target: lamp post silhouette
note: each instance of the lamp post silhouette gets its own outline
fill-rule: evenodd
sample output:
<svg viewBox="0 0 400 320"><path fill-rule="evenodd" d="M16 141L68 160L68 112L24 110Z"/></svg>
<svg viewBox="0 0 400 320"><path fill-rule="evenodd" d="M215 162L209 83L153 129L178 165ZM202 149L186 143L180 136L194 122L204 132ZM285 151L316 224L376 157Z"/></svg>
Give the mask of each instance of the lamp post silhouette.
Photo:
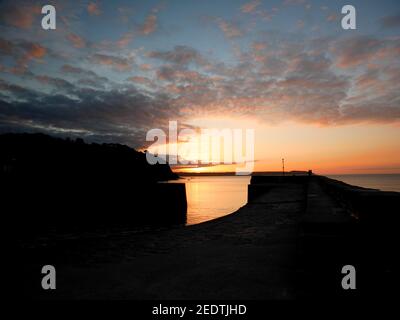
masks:
<svg viewBox="0 0 400 320"><path fill-rule="evenodd" d="M284 158L282 158L282 169L283 177L285 174L285 169L284 162Z"/></svg>

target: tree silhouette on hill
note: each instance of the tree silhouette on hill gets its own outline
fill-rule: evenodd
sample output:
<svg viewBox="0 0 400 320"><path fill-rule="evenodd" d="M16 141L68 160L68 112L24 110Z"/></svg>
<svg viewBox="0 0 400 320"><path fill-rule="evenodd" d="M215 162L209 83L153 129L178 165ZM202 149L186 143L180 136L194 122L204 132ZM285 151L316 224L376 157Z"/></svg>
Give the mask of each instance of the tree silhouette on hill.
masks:
<svg viewBox="0 0 400 320"><path fill-rule="evenodd" d="M2 134L0 138L0 162L3 174L34 176L49 179L81 179L85 178L98 179L104 178L139 182L144 183L166 180L176 179L177 175L173 173L168 165L159 164L153 165L148 164L145 154L125 145L115 144L99 144L95 143L87 144L80 138L75 140L55 138L44 134Z"/></svg>

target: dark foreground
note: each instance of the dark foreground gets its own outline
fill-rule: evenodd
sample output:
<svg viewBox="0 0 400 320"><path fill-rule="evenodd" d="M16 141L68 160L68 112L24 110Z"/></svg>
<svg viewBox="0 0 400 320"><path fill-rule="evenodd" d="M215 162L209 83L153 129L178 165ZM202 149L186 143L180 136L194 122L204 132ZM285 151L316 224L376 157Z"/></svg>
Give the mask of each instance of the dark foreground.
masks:
<svg viewBox="0 0 400 320"><path fill-rule="evenodd" d="M395 233L399 203L399 194L347 187L322 177L302 177L253 178L249 191L249 203L233 214L216 220L189 227L179 227L149 231L111 230L64 237L42 246L24 245L21 251L24 279L21 290L26 297L38 299L257 299L279 299L374 298L391 297L396 287L397 271L394 266L398 237ZM43 291L40 286L41 276L40 269L45 263L55 265L57 272L57 290ZM357 271L357 290L343 290L341 269L344 265L353 265ZM382 196L388 199L384 204Z"/></svg>

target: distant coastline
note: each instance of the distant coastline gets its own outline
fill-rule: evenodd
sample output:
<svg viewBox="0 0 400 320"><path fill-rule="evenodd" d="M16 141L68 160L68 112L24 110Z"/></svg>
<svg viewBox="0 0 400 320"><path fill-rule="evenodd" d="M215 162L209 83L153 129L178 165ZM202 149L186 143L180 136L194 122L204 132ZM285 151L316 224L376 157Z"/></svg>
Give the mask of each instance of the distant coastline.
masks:
<svg viewBox="0 0 400 320"><path fill-rule="evenodd" d="M400 192L400 173L386 173L382 174L374 173L370 173L368 174L329 174L323 175L330 178L341 181L348 184L359 187L377 189L383 191L389 191ZM176 174L182 177L201 177L236 176L235 172L205 172L197 173L181 172L175 171ZM253 172L250 176L271 175L282 175L282 172ZM303 171L291 171L289 172L285 172L286 175L299 175L307 173Z"/></svg>
<svg viewBox="0 0 400 320"><path fill-rule="evenodd" d="M234 172L191 172L173 171L180 176L236 176L238 175ZM278 171L254 171L253 173L248 176L252 176L257 175L257 176L264 175L282 175L282 172ZM294 170L296 171L291 171L285 172L285 174L290 175L302 175L307 174L307 171L300 171Z"/></svg>

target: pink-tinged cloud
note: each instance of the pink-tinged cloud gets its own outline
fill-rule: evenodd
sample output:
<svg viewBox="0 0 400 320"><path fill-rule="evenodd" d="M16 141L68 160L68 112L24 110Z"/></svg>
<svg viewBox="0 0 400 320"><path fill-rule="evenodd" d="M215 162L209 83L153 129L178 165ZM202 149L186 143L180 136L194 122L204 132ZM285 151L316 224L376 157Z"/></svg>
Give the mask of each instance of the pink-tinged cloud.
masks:
<svg viewBox="0 0 400 320"><path fill-rule="evenodd" d="M16 60L16 64L11 70L12 73L17 74L21 74L25 73L28 69L28 62L33 59L40 59L44 57L47 53L47 49L39 44L35 43L27 43L29 44L24 44L24 48L25 52Z"/></svg>
<svg viewBox="0 0 400 320"><path fill-rule="evenodd" d="M140 29L140 32L144 35L148 35L152 33L156 30L157 26L157 16L153 14L151 14L147 16L143 24Z"/></svg>
<svg viewBox="0 0 400 320"><path fill-rule="evenodd" d="M94 15L99 16L101 13L101 11L98 3L92 2L90 2L87 7L87 10L90 15Z"/></svg>
<svg viewBox="0 0 400 320"><path fill-rule="evenodd" d="M254 51L260 51L264 50L267 46L266 43L262 42L253 42L252 46L251 46Z"/></svg>
<svg viewBox="0 0 400 320"><path fill-rule="evenodd" d="M142 64L138 67L143 71L150 71L152 68L153 67L149 64Z"/></svg>
<svg viewBox="0 0 400 320"><path fill-rule="evenodd" d="M26 51L24 57L28 59L39 59L45 56L47 52L47 49L41 45L37 43L30 43L25 45L25 49Z"/></svg>
<svg viewBox="0 0 400 320"><path fill-rule="evenodd" d="M178 70L172 67L163 67L157 71L157 75L158 79L162 80L178 82L188 83L195 84L193 83L200 84L204 84L210 81L209 80L208 78L195 71L189 70Z"/></svg>
<svg viewBox="0 0 400 320"><path fill-rule="evenodd" d="M228 38L237 38L243 36L243 32L240 28L238 24L234 22L227 21L221 18L220 17L217 21L219 28L223 31L224 35Z"/></svg>
<svg viewBox="0 0 400 320"><path fill-rule="evenodd" d="M205 61L204 57L196 50L190 47L186 46L178 45L180 46L175 46L172 50L166 51L151 51L147 53L147 57L158 59L163 61L180 65L185 65L193 63L200 65L204 65Z"/></svg>
<svg viewBox="0 0 400 320"><path fill-rule="evenodd" d="M15 61L15 65L6 69L10 72L16 74L21 74L25 73L28 69L28 62L33 59L39 60L46 55L48 50L40 44L31 42L23 41L17 41L15 42L1 38L0 39L0 55L12 57Z"/></svg>
<svg viewBox="0 0 400 320"><path fill-rule="evenodd" d="M149 35L155 32L157 28L157 17L155 14L151 14L146 17L146 18L142 25L141 25L134 30L124 33L116 43L116 45L120 48L124 48L126 47L132 42L136 35ZM152 12L157 12L157 10L153 9Z"/></svg>
<svg viewBox="0 0 400 320"><path fill-rule="evenodd" d="M332 52L336 55L336 65L341 68L349 68L358 66L362 64L366 65L375 62L384 62L389 59L393 59L400 54L400 39L382 39L366 36L365 35L337 41L332 48Z"/></svg>
<svg viewBox="0 0 400 320"><path fill-rule="evenodd" d="M285 89L289 88L308 89L318 90L319 89L323 89L327 90L337 88L342 88L346 86L346 82L341 80L331 81L322 81L318 79L313 80L309 79L297 78L288 78L288 79L281 81L276 84L279 87L285 88Z"/></svg>
<svg viewBox="0 0 400 320"><path fill-rule="evenodd" d="M116 43L119 48L124 48L128 46L133 40L135 36L135 32L131 31L132 32L127 32L124 34L122 36Z"/></svg>
<svg viewBox="0 0 400 320"><path fill-rule="evenodd" d="M28 42L14 43L8 40L0 38L0 54L13 56L18 59L21 60L39 59L45 56L47 52L47 49L41 45L37 43Z"/></svg>
<svg viewBox="0 0 400 320"><path fill-rule="evenodd" d="M67 35L67 38L75 48L82 48L86 47L86 41L80 36L76 34L72 33L71 33Z"/></svg>
<svg viewBox="0 0 400 320"><path fill-rule="evenodd" d="M244 4L241 8L241 11L244 13L253 13L261 3L261 1L259 0L255 0Z"/></svg>
<svg viewBox="0 0 400 320"><path fill-rule="evenodd" d="M341 41L337 44L333 50L337 55L336 62L337 66L341 68L347 68L356 66L362 63L368 62L372 58L379 48L381 44L381 41L375 38L365 37L357 37L353 39L349 39Z"/></svg>
<svg viewBox="0 0 400 320"><path fill-rule="evenodd" d="M379 75L379 70L370 70L363 74L362 74L355 79L355 82L357 89L361 90L365 90L372 87L378 87L378 83L380 82Z"/></svg>
<svg viewBox="0 0 400 320"><path fill-rule="evenodd" d="M105 66L109 66L119 71L128 71L132 69L133 65L133 58L126 58L108 55L102 54L95 54L91 56L89 60L93 63L98 64Z"/></svg>
<svg viewBox="0 0 400 320"><path fill-rule="evenodd" d="M127 79L128 81L133 82L135 83L149 86L152 85L152 81L149 78L141 76L134 76Z"/></svg>
<svg viewBox="0 0 400 320"><path fill-rule="evenodd" d="M30 4L28 5L14 5L6 6L0 13L0 21L3 21L5 24L19 28L27 29L32 27L33 23L37 17L41 13L41 9L38 5Z"/></svg>
<svg viewBox="0 0 400 320"><path fill-rule="evenodd" d="M385 46L381 48L376 52L375 59L379 60L382 59L398 58L400 55L400 41L398 41L391 44L392 45Z"/></svg>
<svg viewBox="0 0 400 320"><path fill-rule="evenodd" d="M333 13L331 14L326 17L327 22L328 21L329 22L333 22L338 20L338 16L335 14Z"/></svg>

